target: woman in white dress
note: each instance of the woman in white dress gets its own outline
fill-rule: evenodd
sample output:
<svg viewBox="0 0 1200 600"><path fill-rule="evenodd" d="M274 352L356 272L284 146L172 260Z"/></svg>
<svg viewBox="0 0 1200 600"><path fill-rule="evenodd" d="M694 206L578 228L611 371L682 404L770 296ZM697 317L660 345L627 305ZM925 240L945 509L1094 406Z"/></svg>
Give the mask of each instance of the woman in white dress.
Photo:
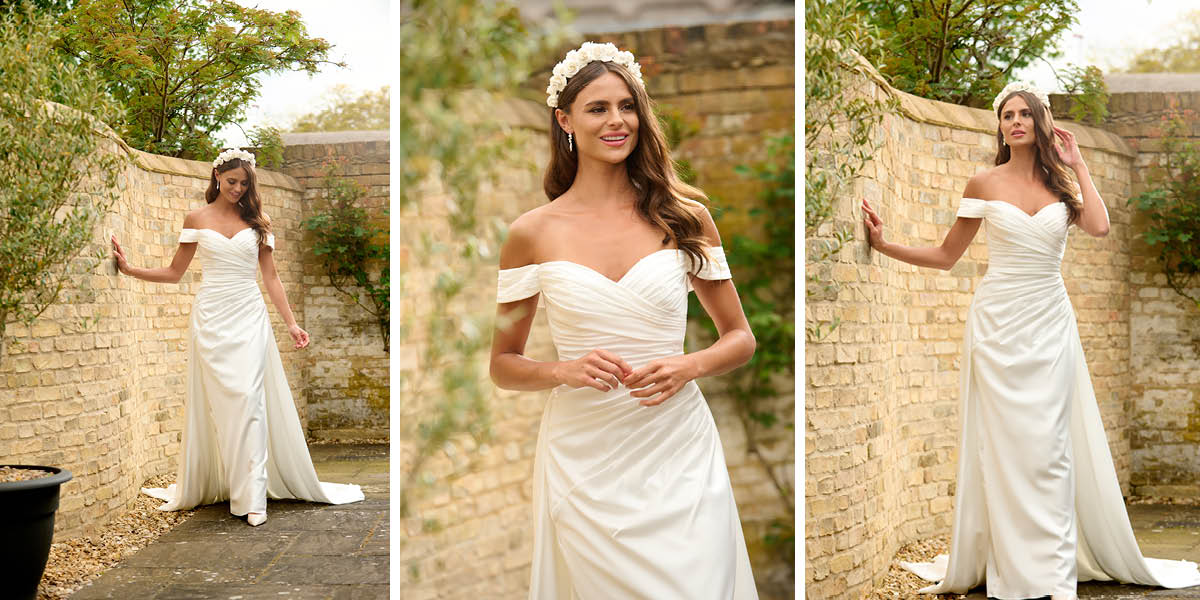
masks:
<svg viewBox="0 0 1200 600"><path fill-rule="evenodd" d="M757 597L717 428L694 379L727 372L750 360L755 344L726 263L715 224L699 200L702 192L677 180L662 133L632 55L609 44L586 43L555 67L548 92L551 110L551 161L543 185L550 202L521 215L512 225L500 257L497 325L490 363L491 378L502 389L552 391L542 417L534 465L534 547L529 598L536 600L608 599L743 600ZM692 287L721 335L711 347L683 353L688 291ZM539 299L546 312L559 360L538 362L523 355Z"/></svg>
<svg viewBox="0 0 1200 600"><path fill-rule="evenodd" d="M293 498L337 504L363 500L360 486L318 482L286 379L256 275L261 267L267 293L283 318L297 349L307 347L310 335L296 324L273 260L274 237L257 193L253 154L232 148L215 159L204 206L186 215L175 255L169 267L143 268L131 266L114 235L112 242L119 272L149 282L178 283L195 255L201 258L204 279L193 303L189 336L186 410L178 481L166 489L149 488L142 491L167 502L159 510L183 510L228 499L232 515L245 516L252 527L266 522L266 498Z"/></svg>
<svg viewBox="0 0 1200 600"><path fill-rule="evenodd" d="M1002 599L1051 597L1055 600L1075 598L1077 581L1108 580L1175 588L1200 584L1196 563L1143 558L1137 546L1122 497L1081 346L1076 320L1060 274L1068 227L1072 224L1092 236L1105 236L1109 230L1109 216L1071 132L1054 126L1047 97L1031 86L1015 83L1002 90L993 107L998 117L996 166L969 179L955 221L940 247L914 248L884 241L881 218L864 199L862 207L871 245L886 256L920 266L950 269L962 255L983 222L987 223L989 267L975 294L967 316L961 372L961 437L951 551L931 563L901 563L904 567L937 584L920 591L927 593L962 593L986 581L987 596ZM1072 170L1079 185L1070 182Z"/></svg>

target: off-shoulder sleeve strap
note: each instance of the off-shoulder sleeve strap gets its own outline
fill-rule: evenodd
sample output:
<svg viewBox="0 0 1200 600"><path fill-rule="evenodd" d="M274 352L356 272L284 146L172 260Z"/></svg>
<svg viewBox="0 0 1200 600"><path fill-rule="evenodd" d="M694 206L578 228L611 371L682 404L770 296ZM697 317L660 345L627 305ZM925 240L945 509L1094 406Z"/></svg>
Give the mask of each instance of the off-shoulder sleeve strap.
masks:
<svg viewBox="0 0 1200 600"><path fill-rule="evenodd" d="M961 201L956 217L980 218L984 217L987 201L975 198L964 197Z"/></svg>
<svg viewBox="0 0 1200 600"><path fill-rule="evenodd" d="M273 233L268 233L265 240L265 245L273 249L275 248L275 237Z"/></svg>
<svg viewBox="0 0 1200 600"><path fill-rule="evenodd" d="M498 273L498 281L497 302L502 303L518 301L532 296L540 291L537 273L539 265L535 263L520 267L508 269L500 269Z"/></svg>
<svg viewBox="0 0 1200 600"><path fill-rule="evenodd" d="M189 228L183 228L180 233L179 239L179 243L193 243L199 241L200 230Z"/></svg>
<svg viewBox="0 0 1200 600"><path fill-rule="evenodd" d="M707 259L704 264L694 275L699 278L709 280L731 279L732 275L722 246L711 246L706 248Z"/></svg>

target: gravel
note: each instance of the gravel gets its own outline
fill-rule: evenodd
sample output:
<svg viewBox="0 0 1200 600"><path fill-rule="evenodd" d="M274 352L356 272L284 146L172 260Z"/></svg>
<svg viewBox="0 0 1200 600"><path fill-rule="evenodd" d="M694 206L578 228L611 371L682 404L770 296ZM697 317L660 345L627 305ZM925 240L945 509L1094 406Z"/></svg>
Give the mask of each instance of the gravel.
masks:
<svg viewBox="0 0 1200 600"><path fill-rule="evenodd" d="M91 535L53 544L38 593L38 600L64 600L86 583L96 578L105 570L117 564L191 516L195 511L180 511L166 512L155 510L163 501L139 493L135 499L133 509L102 526ZM174 481L175 474L154 477L146 481L142 487L165 487Z"/></svg>
<svg viewBox="0 0 1200 600"><path fill-rule="evenodd" d="M52 472L38 469L22 469L14 467L5 466L0 468L0 482L14 482L30 480L48 476L53 474Z"/></svg>
<svg viewBox="0 0 1200 600"><path fill-rule="evenodd" d="M899 561L910 562L931 562L939 554L949 553L950 535L944 535L914 542L903 546L897 553L882 584L876 588L868 598L872 600L916 599L935 600L957 600L967 598L961 594L919 594L918 590L931 584L899 566Z"/></svg>

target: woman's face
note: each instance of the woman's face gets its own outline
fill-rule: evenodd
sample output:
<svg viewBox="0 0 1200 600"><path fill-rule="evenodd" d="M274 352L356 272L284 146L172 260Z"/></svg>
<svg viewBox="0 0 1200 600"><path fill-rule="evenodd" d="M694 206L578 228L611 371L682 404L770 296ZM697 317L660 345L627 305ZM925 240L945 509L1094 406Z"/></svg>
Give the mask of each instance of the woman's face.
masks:
<svg viewBox="0 0 1200 600"><path fill-rule="evenodd" d="M601 161L614 164L622 162L628 157L638 142L639 121L632 93L622 78L611 72L606 72L582 89L573 101L570 114L558 111L559 123L566 132L574 134L574 143L581 159L586 156Z"/></svg>
<svg viewBox="0 0 1200 600"><path fill-rule="evenodd" d="M1035 124L1032 110L1024 99L1019 95L1014 95L1001 107L1000 116L1000 130L1004 140L1010 147L1033 145L1036 140Z"/></svg>
<svg viewBox="0 0 1200 600"><path fill-rule="evenodd" d="M215 172L219 185L218 201L223 201L231 204L235 204L241 199L249 184L248 174L243 167L237 167L224 172Z"/></svg>

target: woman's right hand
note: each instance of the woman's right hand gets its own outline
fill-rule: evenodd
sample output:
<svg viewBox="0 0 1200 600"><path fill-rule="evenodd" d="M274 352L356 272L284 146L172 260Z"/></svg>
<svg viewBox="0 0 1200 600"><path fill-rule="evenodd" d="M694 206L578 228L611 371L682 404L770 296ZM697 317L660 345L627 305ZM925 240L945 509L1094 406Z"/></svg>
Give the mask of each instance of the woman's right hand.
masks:
<svg viewBox="0 0 1200 600"><path fill-rule="evenodd" d="M115 236L116 235L111 235L110 240L113 247L113 253L117 270L121 273L127 274L129 267L122 249L119 244Z"/></svg>
<svg viewBox="0 0 1200 600"><path fill-rule="evenodd" d="M617 387L633 370L630 365L614 353L600 349L595 349L579 359L557 363L554 369L553 374L556 381L574 388L591 387L601 391L608 391Z"/></svg>
<svg viewBox="0 0 1200 600"><path fill-rule="evenodd" d="M879 250L884 243L883 234L883 223L881 219L864 198L861 207L866 216L864 222L868 231L868 242L874 248Z"/></svg>

